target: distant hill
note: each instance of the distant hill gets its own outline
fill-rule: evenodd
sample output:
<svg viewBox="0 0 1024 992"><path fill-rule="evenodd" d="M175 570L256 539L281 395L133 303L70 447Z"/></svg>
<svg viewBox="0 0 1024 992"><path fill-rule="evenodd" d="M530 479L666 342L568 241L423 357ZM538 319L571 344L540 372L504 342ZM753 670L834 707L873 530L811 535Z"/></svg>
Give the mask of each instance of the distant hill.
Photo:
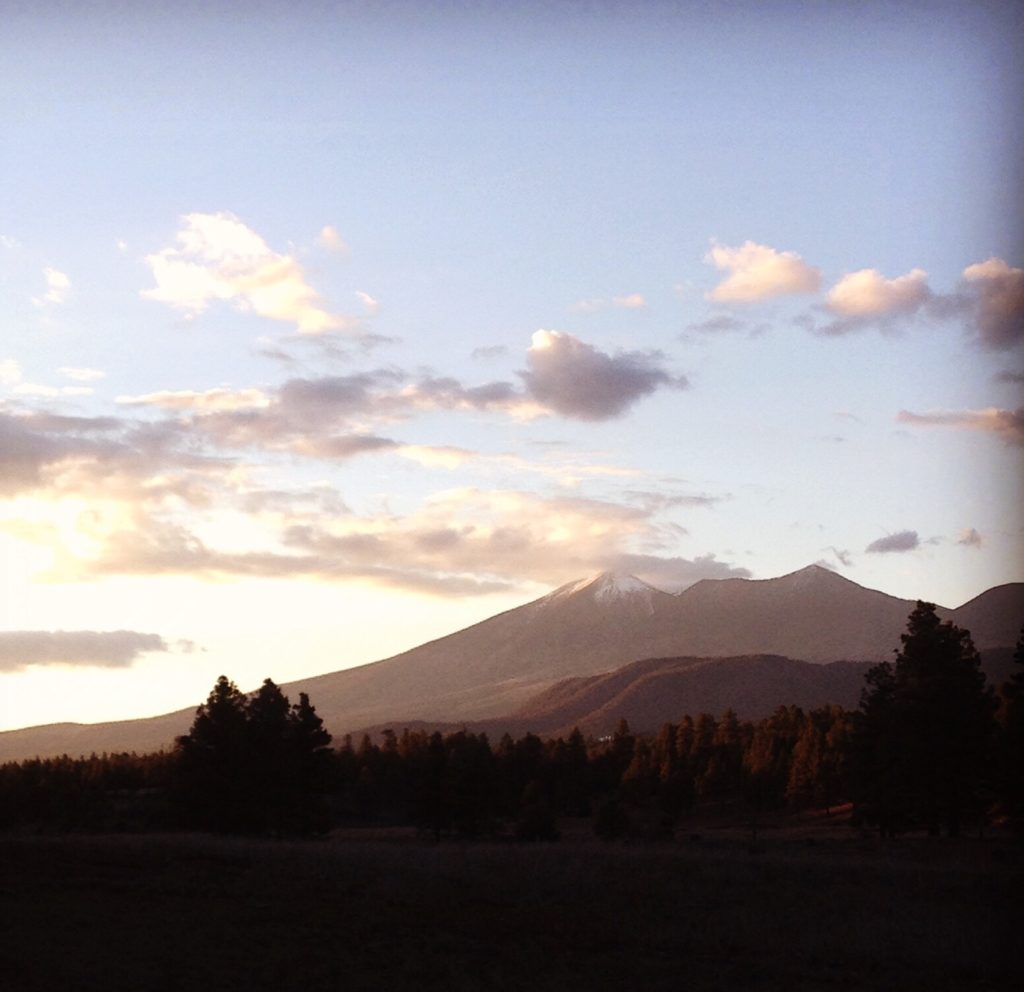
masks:
<svg viewBox="0 0 1024 992"><path fill-rule="evenodd" d="M306 691L335 736L367 727L420 721L457 724L501 719L534 704L537 695L565 679L609 673L641 658L738 658L770 655L820 664L838 661L872 662L891 658L915 603L864 588L822 567L811 567L772 580L706 580L672 596L633 577L607 573L570 583L537 600L385 660L284 685L290 697ZM168 744L189 726L192 710L151 719L91 726L57 725L0 734L0 761L41 754L151 749L156 739ZM970 629L980 649L1012 646L1024 618L1024 582L991 589L956 610L942 609L940 615Z"/></svg>

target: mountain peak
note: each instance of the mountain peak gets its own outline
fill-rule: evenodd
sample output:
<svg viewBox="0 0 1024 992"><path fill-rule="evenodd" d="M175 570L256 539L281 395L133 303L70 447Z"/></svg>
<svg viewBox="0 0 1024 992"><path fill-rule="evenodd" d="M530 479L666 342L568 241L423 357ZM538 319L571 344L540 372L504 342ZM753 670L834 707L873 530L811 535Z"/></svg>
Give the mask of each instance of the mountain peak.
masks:
<svg viewBox="0 0 1024 992"><path fill-rule="evenodd" d="M624 597L640 594L647 596L652 592L656 592L655 588L630 574L612 571L605 571L584 582L580 589L586 588L592 590L595 599L602 601L620 599Z"/></svg>
<svg viewBox="0 0 1024 992"><path fill-rule="evenodd" d="M657 595L660 591L631 574L608 570L586 578L574 581L560 587L546 597L548 601L583 594L602 604L614 602L640 600L649 604L652 595Z"/></svg>

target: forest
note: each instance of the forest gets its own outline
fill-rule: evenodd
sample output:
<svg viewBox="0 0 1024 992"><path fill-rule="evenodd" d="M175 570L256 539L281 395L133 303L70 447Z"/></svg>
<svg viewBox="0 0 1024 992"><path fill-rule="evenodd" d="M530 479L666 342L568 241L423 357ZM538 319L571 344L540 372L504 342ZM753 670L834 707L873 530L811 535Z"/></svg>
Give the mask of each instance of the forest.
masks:
<svg viewBox="0 0 1024 992"><path fill-rule="evenodd" d="M851 805L854 824L888 838L912 831L951 835L1000 823L1019 830L1024 820L1024 630L1015 652L1018 672L996 691L986 685L969 633L937 618L934 606L921 602L910 616L894 661L870 669L857 711L831 706L806 712L792 705L754 722L734 714L682 714L653 735L634 733L623 719L609 736L586 739L577 729L564 738L543 740L533 734L491 742L485 734L399 729L334 742L305 693L293 704L269 678L250 696L222 675L173 749L152 754L112 754L32 760L0 766L0 829L17 832L203 831L269 837L313 836L348 827L414 827L426 839L489 837L529 841L557 841L566 823L583 824L600 840L668 841L702 815L747 827L755 843L759 824L765 815Z"/></svg>

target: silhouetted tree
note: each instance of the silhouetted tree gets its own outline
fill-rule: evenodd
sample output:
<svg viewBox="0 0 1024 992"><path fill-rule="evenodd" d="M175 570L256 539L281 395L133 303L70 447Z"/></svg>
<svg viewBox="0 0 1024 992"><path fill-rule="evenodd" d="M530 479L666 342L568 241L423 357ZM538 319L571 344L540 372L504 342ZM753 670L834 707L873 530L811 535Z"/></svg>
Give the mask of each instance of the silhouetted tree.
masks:
<svg viewBox="0 0 1024 992"><path fill-rule="evenodd" d="M187 825L226 832L306 832L326 826L320 794L324 787L325 751L331 739L304 693L295 707L269 677L249 699L225 676L219 677L206 702L199 707L189 733L177 738L178 778L175 793L182 818Z"/></svg>
<svg viewBox="0 0 1024 992"><path fill-rule="evenodd" d="M877 821L884 835L905 827L921 824L934 834L944 825L952 836L959 833L965 815L978 812L982 800L980 784L992 726L993 696L986 687L977 652L967 631L937 617L935 605L919 601L911 616L894 664L882 663L869 670L862 698L857 745L859 796L866 813Z"/></svg>
<svg viewBox="0 0 1024 992"><path fill-rule="evenodd" d="M1000 688L998 700L997 731L995 752L997 775L997 793L1001 805L1015 829L1024 831L1024 628L1021 629L1013 657L1017 669Z"/></svg>
<svg viewBox="0 0 1024 992"><path fill-rule="evenodd" d="M179 756L179 777L176 792L184 823L206 829L229 831L245 829L249 826L250 800L246 770L248 742L246 731L246 698L234 683L222 675L218 679L204 704L199 707L189 733L176 739L176 745Z"/></svg>

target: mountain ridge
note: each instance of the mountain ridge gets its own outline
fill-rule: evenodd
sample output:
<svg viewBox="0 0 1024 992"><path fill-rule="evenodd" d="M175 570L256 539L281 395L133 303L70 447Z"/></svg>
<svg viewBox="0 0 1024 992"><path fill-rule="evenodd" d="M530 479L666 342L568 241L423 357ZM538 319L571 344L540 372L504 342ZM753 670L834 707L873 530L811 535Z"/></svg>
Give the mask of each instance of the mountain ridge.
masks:
<svg viewBox="0 0 1024 992"><path fill-rule="evenodd" d="M674 595L631 576L609 572L568 583L535 600L380 661L283 684L290 697L306 692L335 736L387 722L477 722L507 717L526 705L542 691L567 678L608 674L642 658L728 658L770 655L819 664L843 660L874 662L891 658L915 601L903 600L861 586L818 565L774 578L704 580ZM96 725L52 725L0 733L0 761L78 748L81 752L151 748L154 735L162 732L165 745L187 728L195 707L156 717ZM940 608L940 615L970 629L980 650L1014 644L1024 616L1024 583L1011 583L988 590L956 609Z"/></svg>

